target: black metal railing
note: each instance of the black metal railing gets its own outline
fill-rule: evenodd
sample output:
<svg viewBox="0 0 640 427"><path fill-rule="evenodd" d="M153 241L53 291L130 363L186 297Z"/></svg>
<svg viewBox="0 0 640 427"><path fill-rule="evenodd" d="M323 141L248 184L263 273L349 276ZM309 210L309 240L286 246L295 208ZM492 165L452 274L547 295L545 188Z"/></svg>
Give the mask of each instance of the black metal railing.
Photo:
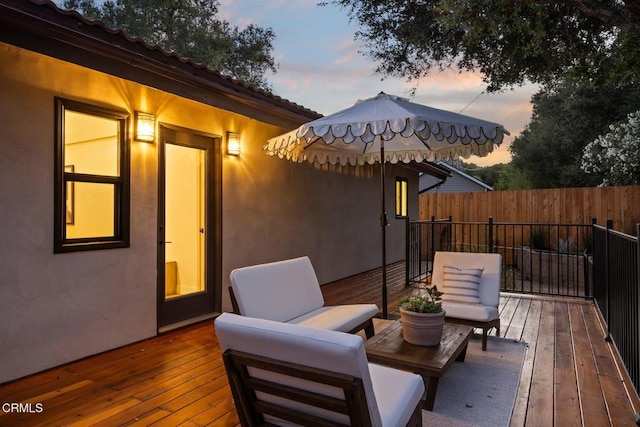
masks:
<svg viewBox="0 0 640 427"><path fill-rule="evenodd" d="M453 222L451 218L422 221L407 221L406 280L409 285L426 281L430 274L433 257L436 251L480 252L501 253L503 261L501 291L534 294L579 297L592 297L591 251L592 245L592 224L546 224L524 223L497 223L490 217L487 222Z"/></svg>
<svg viewBox="0 0 640 427"><path fill-rule="evenodd" d="M637 392L640 387L640 224L636 225L636 237L612 230L612 221L607 221L606 227L598 226L594 218L591 224L556 224L496 223L491 218L486 222L453 222L451 218L437 220L433 218L429 221L407 221L406 284L427 283L430 275L433 258L436 251L455 251L501 253L503 261L501 291L534 294L594 298L608 328L606 339L613 341Z"/></svg>
<svg viewBox="0 0 640 427"><path fill-rule="evenodd" d="M595 250L593 256L594 286L594 298L607 325L607 339L613 341L623 361L636 390L640 390L640 249L639 238L612 230L612 221L607 221L606 227L593 225L593 242ZM640 236L640 223L637 227L637 236Z"/></svg>
<svg viewBox="0 0 640 427"><path fill-rule="evenodd" d="M411 221L407 218L406 253L405 259L406 275L406 280L407 284L420 282L425 280L431 273L431 267L434 255L437 250L445 250L446 244L441 240L446 234L446 230L450 229L452 223L451 218L445 219L438 219L432 218L432 221Z"/></svg>

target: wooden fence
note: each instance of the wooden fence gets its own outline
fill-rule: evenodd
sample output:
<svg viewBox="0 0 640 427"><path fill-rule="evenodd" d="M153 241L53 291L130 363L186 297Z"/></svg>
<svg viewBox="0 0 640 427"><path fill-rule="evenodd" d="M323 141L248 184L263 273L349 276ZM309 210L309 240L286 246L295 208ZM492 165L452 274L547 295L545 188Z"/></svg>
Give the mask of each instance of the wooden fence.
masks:
<svg viewBox="0 0 640 427"><path fill-rule="evenodd" d="M452 217L453 221L462 222L486 222L490 216L496 222L558 224L586 224L591 223L592 218L596 218L598 224L605 224L608 219L613 220L613 229L630 234L635 234L636 224L640 222L640 186L627 186L623 187L599 187L479 192L422 194L419 197L419 218L423 220Z"/></svg>

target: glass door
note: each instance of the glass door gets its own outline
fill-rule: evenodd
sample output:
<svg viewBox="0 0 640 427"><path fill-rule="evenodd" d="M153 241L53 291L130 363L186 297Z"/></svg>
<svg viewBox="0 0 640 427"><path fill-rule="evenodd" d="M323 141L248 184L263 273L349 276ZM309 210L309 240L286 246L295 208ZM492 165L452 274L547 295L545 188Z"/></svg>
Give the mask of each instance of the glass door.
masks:
<svg viewBox="0 0 640 427"><path fill-rule="evenodd" d="M204 180L206 164L206 150L167 143L165 147L165 239L164 243L165 255L165 299L171 299L206 291L205 268L205 235L206 231L204 221L206 212L205 194L206 184Z"/></svg>
<svg viewBox="0 0 640 427"><path fill-rule="evenodd" d="M215 312L219 301L215 278L217 273L215 236L216 232L216 198L212 196L216 187L214 176L216 139L162 128L160 148L159 218L158 289L158 322L161 327Z"/></svg>

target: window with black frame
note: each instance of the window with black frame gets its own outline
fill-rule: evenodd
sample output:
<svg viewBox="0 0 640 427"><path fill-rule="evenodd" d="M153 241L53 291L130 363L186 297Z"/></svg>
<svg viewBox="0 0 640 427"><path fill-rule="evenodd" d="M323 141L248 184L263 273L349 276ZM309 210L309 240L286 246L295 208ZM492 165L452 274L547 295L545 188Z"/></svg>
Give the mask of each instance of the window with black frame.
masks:
<svg viewBox="0 0 640 427"><path fill-rule="evenodd" d="M408 215L408 180L404 178L396 177L396 186L395 209L395 214L396 218L406 218Z"/></svg>
<svg viewBox="0 0 640 427"><path fill-rule="evenodd" d="M55 216L54 252L117 248L129 246L129 149L128 129L129 113L60 98L56 98Z"/></svg>

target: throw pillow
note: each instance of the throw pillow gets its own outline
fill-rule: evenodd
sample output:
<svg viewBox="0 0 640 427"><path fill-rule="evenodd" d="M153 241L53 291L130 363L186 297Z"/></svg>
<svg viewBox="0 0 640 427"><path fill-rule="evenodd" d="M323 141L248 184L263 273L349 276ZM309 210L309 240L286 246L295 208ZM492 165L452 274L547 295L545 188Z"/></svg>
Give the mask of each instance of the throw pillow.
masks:
<svg viewBox="0 0 640 427"><path fill-rule="evenodd" d="M479 295L479 287L482 273L485 268L472 268L464 269L452 266L444 266L442 289L442 300L446 302L450 302L479 305L481 303Z"/></svg>

